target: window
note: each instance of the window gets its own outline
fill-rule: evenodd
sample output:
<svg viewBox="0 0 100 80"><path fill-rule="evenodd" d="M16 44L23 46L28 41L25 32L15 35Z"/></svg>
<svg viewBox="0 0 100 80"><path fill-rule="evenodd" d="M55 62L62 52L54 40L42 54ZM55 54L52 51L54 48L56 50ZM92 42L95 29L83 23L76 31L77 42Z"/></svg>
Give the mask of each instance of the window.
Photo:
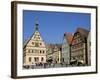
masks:
<svg viewBox="0 0 100 80"><path fill-rule="evenodd" d="M58 60L59 62L59 57Z"/></svg>
<svg viewBox="0 0 100 80"><path fill-rule="evenodd" d="M44 49L43 52L44 54Z"/></svg>
<svg viewBox="0 0 100 80"><path fill-rule="evenodd" d="M82 48L83 46L82 42L81 44L80 44Z"/></svg>
<svg viewBox="0 0 100 80"><path fill-rule="evenodd" d="M91 46L91 42L89 42L89 46Z"/></svg>
<svg viewBox="0 0 100 80"><path fill-rule="evenodd" d="M64 62L64 58L62 58L63 63Z"/></svg>
<svg viewBox="0 0 100 80"><path fill-rule="evenodd" d="M44 58L42 56L41 61L44 61Z"/></svg>
<svg viewBox="0 0 100 80"><path fill-rule="evenodd" d="M41 54L41 49L40 52Z"/></svg>
<svg viewBox="0 0 100 80"><path fill-rule="evenodd" d="M77 42L79 43L80 42L80 38L78 38Z"/></svg>
<svg viewBox="0 0 100 80"><path fill-rule="evenodd" d="M42 43L39 44L42 45Z"/></svg>
<svg viewBox="0 0 100 80"><path fill-rule="evenodd" d="M78 45L75 45L75 48L78 48Z"/></svg>
<svg viewBox="0 0 100 80"><path fill-rule="evenodd" d="M39 60L38 56L37 58L36 56L34 59L35 62L38 62Z"/></svg>
<svg viewBox="0 0 100 80"><path fill-rule="evenodd" d="M72 45L73 43L73 45L77 43L76 40L77 39L73 40Z"/></svg>
<svg viewBox="0 0 100 80"><path fill-rule="evenodd" d="M34 40L36 37L37 36L34 36Z"/></svg>
<svg viewBox="0 0 100 80"><path fill-rule="evenodd" d="M30 49L29 48L28 53L33 53L33 51L34 50Z"/></svg>
<svg viewBox="0 0 100 80"><path fill-rule="evenodd" d="M32 58L30 57L29 57L29 61L30 63Z"/></svg>
<svg viewBox="0 0 100 80"><path fill-rule="evenodd" d="M36 62L36 58L34 58L35 63Z"/></svg>
<svg viewBox="0 0 100 80"><path fill-rule="evenodd" d="M37 38L40 39L40 37Z"/></svg>
<svg viewBox="0 0 100 80"><path fill-rule="evenodd" d="M35 43L35 47L39 47L39 44L37 43Z"/></svg>
<svg viewBox="0 0 100 80"><path fill-rule="evenodd" d="M77 48L80 48L80 44L77 44Z"/></svg>
<svg viewBox="0 0 100 80"><path fill-rule="evenodd" d="M34 42L32 42L32 45L34 45Z"/></svg>
<svg viewBox="0 0 100 80"><path fill-rule="evenodd" d="M27 51L30 53L30 50Z"/></svg>
<svg viewBox="0 0 100 80"><path fill-rule="evenodd" d="M32 53L34 53L34 50L32 50Z"/></svg>

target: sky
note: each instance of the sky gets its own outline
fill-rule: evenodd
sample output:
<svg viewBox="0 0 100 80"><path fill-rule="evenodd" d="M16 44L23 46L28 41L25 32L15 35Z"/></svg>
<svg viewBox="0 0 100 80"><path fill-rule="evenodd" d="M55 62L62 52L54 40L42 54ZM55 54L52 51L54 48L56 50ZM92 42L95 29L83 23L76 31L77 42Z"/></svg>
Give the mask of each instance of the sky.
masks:
<svg viewBox="0 0 100 80"><path fill-rule="evenodd" d="M43 11L39 11L27 10L23 10L23 42L24 42L31 36L34 31L35 27L35 22L37 18L39 25L39 31L43 39L46 43L61 43L63 39L63 36L65 32L70 32L74 33L78 27L79 27L89 30L91 26L91 14L87 13L81 13L65 12L59 12Z"/></svg>

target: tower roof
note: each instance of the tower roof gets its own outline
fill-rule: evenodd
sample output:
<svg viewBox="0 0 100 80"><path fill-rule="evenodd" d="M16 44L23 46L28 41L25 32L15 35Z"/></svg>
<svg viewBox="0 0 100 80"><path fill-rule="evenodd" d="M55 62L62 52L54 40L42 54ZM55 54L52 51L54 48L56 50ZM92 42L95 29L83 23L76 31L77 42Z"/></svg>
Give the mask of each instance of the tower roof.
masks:
<svg viewBox="0 0 100 80"><path fill-rule="evenodd" d="M35 31L39 30L39 29L38 26L39 28L38 18L36 18L35 23Z"/></svg>

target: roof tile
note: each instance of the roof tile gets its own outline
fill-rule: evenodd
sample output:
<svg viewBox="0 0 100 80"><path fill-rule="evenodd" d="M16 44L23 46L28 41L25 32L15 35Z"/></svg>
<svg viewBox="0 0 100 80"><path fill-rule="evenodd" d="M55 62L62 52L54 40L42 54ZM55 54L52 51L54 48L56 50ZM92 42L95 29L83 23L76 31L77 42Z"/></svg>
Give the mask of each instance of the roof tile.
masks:
<svg viewBox="0 0 100 80"><path fill-rule="evenodd" d="M73 36L71 32L65 32L64 35L69 44L71 44L71 43Z"/></svg>

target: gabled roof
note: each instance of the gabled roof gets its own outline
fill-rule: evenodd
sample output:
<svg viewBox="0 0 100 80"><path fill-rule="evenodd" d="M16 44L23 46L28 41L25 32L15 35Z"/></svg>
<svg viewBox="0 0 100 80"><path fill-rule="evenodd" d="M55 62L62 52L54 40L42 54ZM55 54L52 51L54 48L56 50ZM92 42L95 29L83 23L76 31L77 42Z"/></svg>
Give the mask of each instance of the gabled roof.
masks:
<svg viewBox="0 0 100 80"><path fill-rule="evenodd" d="M56 46L59 50L60 49L62 48L62 44L55 44L55 48Z"/></svg>
<svg viewBox="0 0 100 80"><path fill-rule="evenodd" d="M35 25L35 29L33 33L23 44L23 48L26 46L31 39L37 30L38 32L39 30L38 25L39 27L38 19L36 17Z"/></svg>
<svg viewBox="0 0 100 80"><path fill-rule="evenodd" d="M81 36L85 38L86 37L87 39L89 32L90 31L83 28L79 28L81 27L77 28L76 33L78 32L82 35Z"/></svg>
<svg viewBox="0 0 100 80"><path fill-rule="evenodd" d="M53 49L55 46L55 44L50 44L52 43L48 44L48 48L49 48Z"/></svg>
<svg viewBox="0 0 100 80"><path fill-rule="evenodd" d="M25 47L31 39L37 30L35 30L32 34L23 44L23 48L25 48ZM41 35L40 32L39 34ZM39 32L39 31L38 30L38 32Z"/></svg>
<svg viewBox="0 0 100 80"><path fill-rule="evenodd" d="M35 32L33 32L33 33L25 42L24 40L23 47L24 49L25 47L26 46L33 36Z"/></svg>
<svg viewBox="0 0 100 80"><path fill-rule="evenodd" d="M73 36L74 39L74 37L78 32L80 35L82 40L85 41L86 41L87 38L89 33L89 30L87 30L83 28L78 27L76 30L76 31ZM73 38L72 40L71 44L73 42Z"/></svg>
<svg viewBox="0 0 100 80"><path fill-rule="evenodd" d="M73 37L73 34L70 32L65 32L64 35L65 39L67 40L70 45Z"/></svg>

